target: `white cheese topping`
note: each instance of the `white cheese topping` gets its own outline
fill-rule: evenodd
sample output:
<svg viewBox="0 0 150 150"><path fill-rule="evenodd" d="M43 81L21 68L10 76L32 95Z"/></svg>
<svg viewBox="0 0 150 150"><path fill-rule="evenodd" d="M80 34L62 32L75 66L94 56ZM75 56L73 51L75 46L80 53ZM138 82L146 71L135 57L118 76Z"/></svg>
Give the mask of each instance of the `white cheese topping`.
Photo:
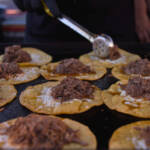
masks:
<svg viewBox="0 0 150 150"><path fill-rule="evenodd" d="M30 56L31 56L32 60L32 62L39 62L41 58L39 54L32 53Z"/></svg>
<svg viewBox="0 0 150 150"><path fill-rule="evenodd" d="M134 107L138 107L140 102L141 104L143 101L143 99L139 99L131 97L132 96L127 95L126 91L121 89L120 87L118 90L120 92L120 96L123 96L124 98L124 102L126 105L130 105Z"/></svg>
<svg viewBox="0 0 150 150"><path fill-rule="evenodd" d="M106 59L102 59L96 56L93 56L93 55L89 57L93 60L97 60L101 62L108 62L113 64L117 64L121 63L125 64L126 62L126 56L121 55L121 57L115 60Z"/></svg>
<svg viewBox="0 0 150 150"><path fill-rule="evenodd" d="M12 150L19 149L20 149L20 146L13 146L13 145L9 143L8 136L6 135L0 135L0 144L3 143L4 143L2 146L3 149L7 149L11 150L14 149Z"/></svg>
<svg viewBox="0 0 150 150"><path fill-rule="evenodd" d="M7 130L5 129L3 130L2 128L0 131L1 135L0 133L0 144L3 143L4 143L2 146L2 148L7 149L14 149L12 148L16 149L17 147L11 145L8 141L8 136L4 134L1 133L5 133L3 132ZM3 124L7 129L10 125L8 123L3 123Z"/></svg>
<svg viewBox="0 0 150 150"><path fill-rule="evenodd" d="M60 102L56 102L52 96L51 95L52 90L51 89L53 88L44 87L42 91L40 96L37 97L37 101L39 101L43 103L45 107L46 106L49 107L53 107L57 106L61 104Z"/></svg>
<svg viewBox="0 0 150 150"><path fill-rule="evenodd" d="M50 87L44 87L42 91L40 96L37 96L37 100L38 102L42 102L43 105L47 107L56 107L60 105L61 103L62 102L60 102L56 100L51 96L52 88ZM72 102L76 101L81 101L78 99L71 99L73 100L69 100L65 102L62 103L74 103ZM84 99L84 101L90 102L93 100L89 99ZM38 108L40 109L44 107L40 105Z"/></svg>
<svg viewBox="0 0 150 150"><path fill-rule="evenodd" d="M37 72L37 68L29 68L31 69L27 68L24 68L23 71L23 73L17 75L14 79L14 80L18 81L22 81L27 80L31 78L32 78L33 74L36 74Z"/></svg>
<svg viewBox="0 0 150 150"><path fill-rule="evenodd" d="M134 145L136 150L146 150L147 149L148 150L148 148L144 140L142 139L132 138L132 142Z"/></svg>
<svg viewBox="0 0 150 150"><path fill-rule="evenodd" d="M6 135L0 135L0 143L5 142L8 140L8 136Z"/></svg>
<svg viewBox="0 0 150 150"><path fill-rule="evenodd" d="M150 79L150 76L143 76L142 78L146 79Z"/></svg>

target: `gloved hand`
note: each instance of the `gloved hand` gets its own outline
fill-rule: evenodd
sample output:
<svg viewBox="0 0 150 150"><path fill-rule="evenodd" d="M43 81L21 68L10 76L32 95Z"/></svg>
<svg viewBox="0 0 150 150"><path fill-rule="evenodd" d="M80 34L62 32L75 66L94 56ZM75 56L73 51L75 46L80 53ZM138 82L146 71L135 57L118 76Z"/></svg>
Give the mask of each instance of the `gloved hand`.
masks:
<svg viewBox="0 0 150 150"><path fill-rule="evenodd" d="M23 11L35 12L36 11L37 12L43 10L43 8L40 0L14 0L14 2L17 6L17 7Z"/></svg>
<svg viewBox="0 0 150 150"><path fill-rule="evenodd" d="M54 17L61 17L61 13L56 3L56 0L41 0L41 1L46 12L47 13L51 16Z"/></svg>
<svg viewBox="0 0 150 150"><path fill-rule="evenodd" d="M44 9L45 9L43 5L43 1L44 3L49 10L50 10L52 18L53 17L57 17L59 16L60 18L61 14L58 7L57 8L56 0L14 0L15 3L18 7L19 8L24 11L35 12L44 12L45 14Z"/></svg>

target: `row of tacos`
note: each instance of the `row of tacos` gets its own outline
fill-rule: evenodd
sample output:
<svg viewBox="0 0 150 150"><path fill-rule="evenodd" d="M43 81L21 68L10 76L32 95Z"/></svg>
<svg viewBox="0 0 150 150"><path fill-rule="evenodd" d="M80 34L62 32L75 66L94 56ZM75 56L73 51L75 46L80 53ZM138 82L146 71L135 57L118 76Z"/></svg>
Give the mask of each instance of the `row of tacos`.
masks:
<svg viewBox="0 0 150 150"><path fill-rule="evenodd" d="M41 74L48 82L41 84L28 87L22 92L19 99L21 104L33 112L38 113L51 115L66 114L74 114L84 112L95 106L99 106L103 104L107 105L110 109L119 111L120 112L143 118L150 118L149 111L150 111L148 99L149 85L147 81L149 76L150 76L144 66L149 67L149 60L143 60L137 55L129 53L118 48L117 55L116 52L112 53L110 58L102 59L98 57L92 52L81 56L77 59L72 58L63 60L55 63L51 63L52 57L39 50L31 48L22 48L18 46L12 46L14 47L9 47L5 50L5 54L0 57L0 85L1 83L0 91L1 95L0 100L0 107L1 107L10 102L16 97L17 91L13 85L28 82L38 78ZM29 116L5 122L0 125L0 145L4 148L30 148L34 149L37 144L39 139L32 135L38 134L35 131L37 126L43 125L44 119L49 120L50 118L50 123L61 124L62 120L66 123L68 127L64 127L61 131L63 140L58 144L56 139L55 147L52 143L48 145L46 140L44 146L40 144L37 146L44 148L51 147L54 149L58 148L59 149L75 148L84 149L96 149L97 145L96 138L89 128L82 124L72 120L59 118L51 116L44 118L45 116L31 114ZM103 91L85 80L89 80L90 81L102 78L107 72L107 68L112 68L112 74L121 81L114 84L108 89ZM119 131L120 135L115 133L113 135L110 141L109 147L112 149L125 148L120 141L125 141L121 135L124 134ZM57 133L53 132L54 128L50 129L47 127L44 132L44 134L48 131L58 137ZM16 140L20 136L28 137L21 140L21 142ZM22 133L19 129L20 125L27 131ZM139 65L145 63L140 71L137 69ZM17 134L11 128L17 129L18 126L18 133L21 132L21 134ZM33 142L29 142L31 137L28 136L33 136ZM139 87L141 88L140 93L136 92ZM64 129L70 133L63 134ZM31 135L27 136L28 131L31 131ZM47 139L52 138L49 134L46 139ZM66 135L70 137L70 142L67 137L65 140ZM33 124L33 128L30 128L30 123ZM141 129L134 131L140 133ZM28 61L24 62L21 62L22 59ZM32 122L26 124L27 120ZM79 131L77 136L75 131ZM15 56L11 53L16 53L16 56ZM39 135L43 136L43 132ZM21 56L17 53L22 53ZM42 130L36 129L40 132ZM5 132L1 134L4 129ZM145 96L143 99L143 93ZM16 137L12 135L16 134ZM141 137L135 141L141 139ZM9 57L5 56L9 55Z"/></svg>

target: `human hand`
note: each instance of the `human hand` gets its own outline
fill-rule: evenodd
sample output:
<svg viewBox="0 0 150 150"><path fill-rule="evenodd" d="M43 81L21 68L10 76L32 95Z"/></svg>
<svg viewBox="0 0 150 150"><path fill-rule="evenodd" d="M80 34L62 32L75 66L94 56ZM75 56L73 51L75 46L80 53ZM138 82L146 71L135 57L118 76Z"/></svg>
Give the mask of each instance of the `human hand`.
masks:
<svg viewBox="0 0 150 150"><path fill-rule="evenodd" d="M150 43L150 19L146 13L144 14L142 15L144 16L137 15L139 16L135 17L136 32L141 43Z"/></svg>
<svg viewBox="0 0 150 150"><path fill-rule="evenodd" d="M46 12L47 13L51 16L54 17L61 17L61 13L56 3L56 0L41 0L41 1Z"/></svg>
<svg viewBox="0 0 150 150"><path fill-rule="evenodd" d="M33 12L38 12L36 13L41 12L39 13L44 12L44 9L42 3L43 5L43 1L44 3L48 8L50 11L52 15L50 16L56 17L61 16L61 14L58 7L57 6L56 1L54 0L14 0L15 3L18 7L19 8L24 11Z"/></svg>

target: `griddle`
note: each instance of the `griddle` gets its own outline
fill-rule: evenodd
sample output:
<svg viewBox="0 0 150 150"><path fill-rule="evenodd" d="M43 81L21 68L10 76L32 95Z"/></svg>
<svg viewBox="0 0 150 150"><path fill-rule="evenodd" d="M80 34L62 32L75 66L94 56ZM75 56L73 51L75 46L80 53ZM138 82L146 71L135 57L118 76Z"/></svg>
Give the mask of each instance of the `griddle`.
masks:
<svg viewBox="0 0 150 150"><path fill-rule="evenodd" d="M98 150L103 149L103 150L108 149L108 142L111 136L115 129L116 129L123 125L140 120L145 120L147 119L143 119L134 117L114 111L110 110L104 105L96 107L95 107L85 112L80 114L70 115L58 115L61 117L65 117L73 119L82 123L88 126L93 132L96 135L98 143ZM63 59L72 57L77 58L81 55L90 51L91 50L91 46L89 43L85 42L56 42L45 44L29 43L25 43L21 44L22 46L27 47L33 47L38 48L49 54L53 55L53 61L58 61ZM30 111L19 104L19 96L22 91L27 87L31 85L34 85L42 83L47 82L43 77L39 77L39 78L31 82L23 84L17 85L15 86L18 92L16 99L12 102L4 107L5 108L4 110L0 112L0 122L2 122L21 116L25 116L31 113L31 111ZM146 58L144 57L150 58L150 44L145 44L143 45L135 43L118 43L119 47L133 53L139 54L142 58ZM103 90L109 88L109 86L117 81L118 80L111 75L111 71L109 68L106 75L101 79L94 81L91 82ZM1 55L4 51L4 47L15 43L10 43L0 43L0 53ZM19 44L20 43L16 43L15 44Z"/></svg>

